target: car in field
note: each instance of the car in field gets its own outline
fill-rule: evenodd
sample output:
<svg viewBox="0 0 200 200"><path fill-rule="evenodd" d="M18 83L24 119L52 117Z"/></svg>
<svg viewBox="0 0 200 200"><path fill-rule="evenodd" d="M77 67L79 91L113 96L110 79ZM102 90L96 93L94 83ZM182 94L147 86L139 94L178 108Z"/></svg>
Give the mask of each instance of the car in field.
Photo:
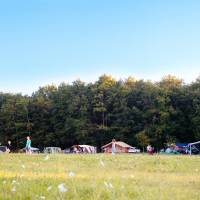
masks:
<svg viewBox="0 0 200 200"><path fill-rule="evenodd" d="M30 149L32 153L40 153L40 152L39 148L34 147L30 147L32 148ZM22 148L24 149L19 150L20 153L26 152L26 148Z"/></svg>
<svg viewBox="0 0 200 200"><path fill-rule="evenodd" d="M72 153L72 150L69 148L67 148L63 150L63 153L67 154Z"/></svg>
<svg viewBox="0 0 200 200"><path fill-rule="evenodd" d="M140 153L140 149L138 149L134 147L130 147L128 151L128 153Z"/></svg>
<svg viewBox="0 0 200 200"><path fill-rule="evenodd" d="M62 151L60 147L45 147L43 152L46 153L61 153Z"/></svg>
<svg viewBox="0 0 200 200"><path fill-rule="evenodd" d="M0 146L0 153L5 153L7 151L7 147L5 146Z"/></svg>
<svg viewBox="0 0 200 200"><path fill-rule="evenodd" d="M40 153L40 152L39 148L31 147L31 152L34 153Z"/></svg>

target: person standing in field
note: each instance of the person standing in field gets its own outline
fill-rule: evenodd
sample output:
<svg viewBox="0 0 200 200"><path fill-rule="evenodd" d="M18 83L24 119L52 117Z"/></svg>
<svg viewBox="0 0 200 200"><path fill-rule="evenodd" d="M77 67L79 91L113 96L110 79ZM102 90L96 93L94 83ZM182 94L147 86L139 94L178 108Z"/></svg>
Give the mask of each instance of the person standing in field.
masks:
<svg viewBox="0 0 200 200"><path fill-rule="evenodd" d="M9 140L6 147L6 151L9 153L13 152L12 151L12 145L10 140Z"/></svg>
<svg viewBox="0 0 200 200"><path fill-rule="evenodd" d="M154 151L153 147L150 145L148 145L147 148L147 152L151 155L153 155L153 151Z"/></svg>
<svg viewBox="0 0 200 200"><path fill-rule="evenodd" d="M112 154L114 155L116 152L116 142L115 144L116 140L114 138L112 141Z"/></svg>
<svg viewBox="0 0 200 200"><path fill-rule="evenodd" d="M25 146L26 152L26 154L31 154L31 141L30 136L27 136L26 147Z"/></svg>

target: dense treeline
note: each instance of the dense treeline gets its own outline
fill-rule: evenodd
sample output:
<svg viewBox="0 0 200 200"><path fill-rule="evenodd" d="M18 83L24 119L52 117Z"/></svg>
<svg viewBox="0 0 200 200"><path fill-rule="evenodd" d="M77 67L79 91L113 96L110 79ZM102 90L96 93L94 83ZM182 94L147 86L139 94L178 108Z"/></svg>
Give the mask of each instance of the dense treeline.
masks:
<svg viewBox="0 0 200 200"><path fill-rule="evenodd" d="M155 83L141 80L137 81L130 77L125 80L121 80L117 81L109 76L103 75L94 83L86 84L78 80L71 84L62 83L57 87L53 85L42 87L30 96L24 96L20 94L14 94L0 93L0 141L3 145L8 139L12 140L15 147L18 148L24 147L25 137L31 134L33 145L41 148L45 146L59 146L63 148L71 146L73 144L91 144L99 147L114 138L122 140L132 145L142 147L149 143L158 148L162 147L165 143L171 143L176 141L183 142L195 141L200 139L200 78L190 84L184 84L183 81L171 76L166 76L159 82Z"/></svg>

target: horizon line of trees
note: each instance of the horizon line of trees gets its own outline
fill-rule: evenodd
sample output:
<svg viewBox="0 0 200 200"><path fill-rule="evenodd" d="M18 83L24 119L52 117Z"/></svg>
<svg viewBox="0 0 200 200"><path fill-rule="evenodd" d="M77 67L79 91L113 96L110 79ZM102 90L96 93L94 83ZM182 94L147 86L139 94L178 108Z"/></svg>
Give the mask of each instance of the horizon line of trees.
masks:
<svg viewBox="0 0 200 200"><path fill-rule="evenodd" d="M41 148L45 146L59 146L63 148L69 147L75 144L90 144L96 146L100 149L102 145L109 142L114 138L138 147L143 148L149 143L158 149L162 148L166 144L177 142L192 142L200 139L200 78L189 84L185 84L182 80L170 75L164 77L161 81L154 83L150 81L138 80L132 77L122 80L116 80L111 76L104 74L94 83L85 83L80 80L76 80L71 84L62 83L58 86L52 85L48 85L40 88L30 96L20 94L4 93L0 93L0 143L4 144L10 139L16 149L24 147L26 135L30 135L34 146Z"/></svg>

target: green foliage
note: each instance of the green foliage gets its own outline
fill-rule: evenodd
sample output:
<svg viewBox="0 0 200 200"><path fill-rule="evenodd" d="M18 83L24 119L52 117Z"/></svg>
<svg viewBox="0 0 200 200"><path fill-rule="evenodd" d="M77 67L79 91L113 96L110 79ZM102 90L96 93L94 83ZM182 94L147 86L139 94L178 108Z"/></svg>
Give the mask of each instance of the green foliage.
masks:
<svg viewBox="0 0 200 200"><path fill-rule="evenodd" d="M144 151L144 147L146 147L150 142L150 140L146 134L145 131L142 131L140 132L135 135L135 137L137 141L139 146L143 148Z"/></svg>
<svg viewBox="0 0 200 200"><path fill-rule="evenodd" d="M99 148L113 138L124 141L132 145L143 147L150 141L156 148L160 148L170 140L182 142L187 142L199 140L200 136L200 80L198 79L191 84L185 85L182 80L176 78L170 75L163 78L160 82L154 83L149 81L137 80L131 77L124 80L117 81L110 76L106 75L102 75L95 83L86 84L80 80L76 80L70 85L62 83L57 87L53 85L49 85L41 88L30 96L24 96L20 94L14 94L0 93L0 141L3 145L9 139L11 139L15 148L23 148L26 136L31 135L34 146L40 147L53 145L54 146L68 147L74 144L89 144L97 146Z"/></svg>

